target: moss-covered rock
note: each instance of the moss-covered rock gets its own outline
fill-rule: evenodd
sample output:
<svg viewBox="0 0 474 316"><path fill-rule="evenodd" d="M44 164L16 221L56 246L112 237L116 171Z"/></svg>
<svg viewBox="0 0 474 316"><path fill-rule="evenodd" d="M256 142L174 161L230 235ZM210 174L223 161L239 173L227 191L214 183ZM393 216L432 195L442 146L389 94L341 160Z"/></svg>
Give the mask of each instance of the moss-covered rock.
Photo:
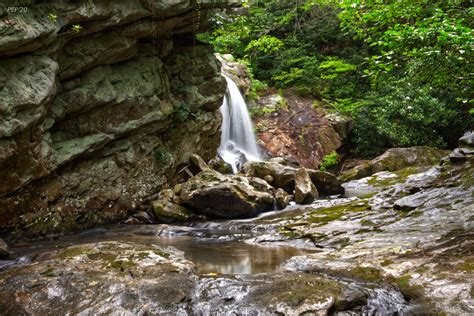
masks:
<svg viewBox="0 0 474 316"><path fill-rule="evenodd" d="M442 158L449 154L449 151L423 146L415 146L417 147L401 148L393 148L386 151L385 153L369 162L358 166L341 174L340 179L345 182L366 177L381 171L396 171L407 167L426 166L438 164Z"/></svg>
<svg viewBox="0 0 474 316"><path fill-rule="evenodd" d="M245 177L238 175L223 175L215 171L209 170L200 173L182 185L180 197L182 204L190 208L197 213L212 217L225 218L247 217L254 216L260 212L272 210L274 201L273 188L262 179Z"/></svg>

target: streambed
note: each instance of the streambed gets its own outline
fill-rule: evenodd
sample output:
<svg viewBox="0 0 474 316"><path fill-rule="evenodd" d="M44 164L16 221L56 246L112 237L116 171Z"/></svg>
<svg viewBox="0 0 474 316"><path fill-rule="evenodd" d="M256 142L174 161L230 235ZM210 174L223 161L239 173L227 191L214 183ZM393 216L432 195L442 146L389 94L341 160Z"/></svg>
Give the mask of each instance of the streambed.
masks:
<svg viewBox="0 0 474 316"><path fill-rule="evenodd" d="M292 258L302 258L319 250L290 243L282 243L262 245L250 241L265 233L261 228L258 233L250 228L254 227L253 220L203 223L192 223L186 226L160 225L133 226L119 225L96 229L51 240L18 243L12 250L16 259L0 262L2 289L15 287L15 282L31 288L31 298L37 300L31 314L53 314L59 311L86 314L94 313L117 312L124 309L134 314L143 314L147 312L203 315L219 313L234 314L272 314L276 312L290 314L308 312L341 314L354 313L366 315L397 315L408 311L412 308L395 288L326 275L294 271L285 268L285 262ZM105 265L97 271L108 277L90 278L94 265L101 264L100 258L122 252L121 259L126 257L141 261L134 267L123 263L118 270ZM174 264L174 269L162 271L154 278L147 275L146 269L150 264L147 250L157 246L169 262L159 260L152 263L157 265ZM162 285L155 293L159 298L149 295L149 282ZM8 311L7 295L0 291L0 307ZM130 248L123 254L124 244L139 250L138 257ZM80 295L72 288L82 283ZM39 292L46 292L45 302ZM275 219L276 213L264 216ZM72 299L74 307L65 301ZM150 305L144 309L143 301ZM117 260L113 261L110 265L116 265Z"/></svg>

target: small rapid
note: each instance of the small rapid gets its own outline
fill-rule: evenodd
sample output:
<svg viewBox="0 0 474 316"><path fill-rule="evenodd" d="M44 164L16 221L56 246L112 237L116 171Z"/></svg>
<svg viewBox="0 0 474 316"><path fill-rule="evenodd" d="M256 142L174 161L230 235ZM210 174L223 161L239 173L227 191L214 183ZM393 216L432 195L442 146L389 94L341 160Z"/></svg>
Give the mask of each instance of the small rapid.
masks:
<svg viewBox="0 0 474 316"><path fill-rule="evenodd" d="M227 163L231 165L234 173L239 171L245 161L256 161L261 160L261 158L249 113L245 101L236 84L233 80L226 76L224 76L227 82L227 89L223 103L220 109L223 118L221 134L221 142L218 151L219 156Z"/></svg>

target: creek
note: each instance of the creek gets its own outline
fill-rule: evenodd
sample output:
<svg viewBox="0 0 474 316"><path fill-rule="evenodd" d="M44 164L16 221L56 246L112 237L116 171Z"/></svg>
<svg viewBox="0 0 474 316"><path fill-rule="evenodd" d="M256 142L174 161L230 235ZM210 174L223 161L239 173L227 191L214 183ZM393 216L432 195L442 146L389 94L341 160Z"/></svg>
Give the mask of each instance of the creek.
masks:
<svg viewBox="0 0 474 316"><path fill-rule="evenodd" d="M186 307L181 306L177 311L190 314L206 315L216 312L216 297L232 297L226 305L218 307L217 312L242 314L244 310L251 314L266 313L267 311L245 303L243 299L249 292L252 285L278 281L266 279L282 275L286 278L299 278L303 272L303 278L312 277L316 273L305 271L291 271L285 267L285 262L294 257L301 257L319 251L317 249L289 243L276 243L268 245L261 245L250 242L255 238L269 232L258 228L256 224L270 218L273 222L280 216L284 217L293 215L291 208L283 212L272 212L255 219L220 222L196 222L181 226L164 224L156 225L139 225L135 226L117 225L95 229L76 234L48 240L17 243L12 249L14 259L1 261L0 268L5 271L18 266L34 264L44 259L44 254L75 246L111 241L147 245L171 246L183 252L185 258L194 264L198 280L192 300ZM412 308L398 291L389 285L383 286L331 275L316 274L324 279L336 281L349 291L365 297L365 304L352 306L347 310L360 315L403 315L409 312ZM332 311L336 316L340 313Z"/></svg>

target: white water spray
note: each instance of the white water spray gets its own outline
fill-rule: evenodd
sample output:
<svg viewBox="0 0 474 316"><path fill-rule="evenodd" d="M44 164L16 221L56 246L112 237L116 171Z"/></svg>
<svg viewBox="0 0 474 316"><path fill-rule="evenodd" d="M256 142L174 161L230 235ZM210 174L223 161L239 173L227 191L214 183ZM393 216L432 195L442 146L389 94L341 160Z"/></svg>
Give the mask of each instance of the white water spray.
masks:
<svg viewBox="0 0 474 316"><path fill-rule="evenodd" d="M234 81L228 77L224 76L227 82L227 90L224 97L224 101L220 109L223 118L221 136L221 141L218 153L224 161L231 165L234 173L239 171L245 161L256 161L261 160L259 151L253 129L252 124L245 101Z"/></svg>

